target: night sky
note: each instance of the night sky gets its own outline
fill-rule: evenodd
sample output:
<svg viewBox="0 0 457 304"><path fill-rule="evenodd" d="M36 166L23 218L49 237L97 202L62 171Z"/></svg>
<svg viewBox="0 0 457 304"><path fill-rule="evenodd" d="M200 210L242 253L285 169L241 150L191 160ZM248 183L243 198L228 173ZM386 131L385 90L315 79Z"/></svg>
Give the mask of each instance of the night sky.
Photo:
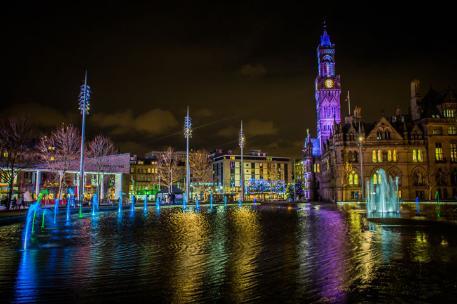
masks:
<svg viewBox="0 0 457 304"><path fill-rule="evenodd" d="M362 105L365 119L374 120L384 113L388 116L398 104L406 113L409 102L409 80L419 78L425 91L431 86L436 89L456 87L457 39L454 12L444 4L404 9L385 2L369 2L363 7L349 7L322 1L313 6L303 1L292 2L280 1L268 5L265 1L244 1L242 5L231 1L224 4L194 1L178 2L160 5L155 0L147 4L116 4L112 1L92 1L86 3L63 1L59 4L42 1L10 1L1 5L1 22L4 57L2 67L1 111L2 115L19 114L29 115L39 130L45 131L64 121L80 125L80 116L77 110L77 95L87 67L93 95L87 133L89 138L101 133L111 136L122 152L142 153L169 145L181 150L184 146L182 127L186 104L190 106L194 124L193 148L236 149L239 120L245 121L248 149L259 148L276 155L299 156L307 126L315 131L315 105L313 84L317 69L316 48L322 29L322 20L326 18L332 42L336 44L336 69L342 78L343 90L351 89L352 104ZM342 97L342 113L348 113Z"/></svg>

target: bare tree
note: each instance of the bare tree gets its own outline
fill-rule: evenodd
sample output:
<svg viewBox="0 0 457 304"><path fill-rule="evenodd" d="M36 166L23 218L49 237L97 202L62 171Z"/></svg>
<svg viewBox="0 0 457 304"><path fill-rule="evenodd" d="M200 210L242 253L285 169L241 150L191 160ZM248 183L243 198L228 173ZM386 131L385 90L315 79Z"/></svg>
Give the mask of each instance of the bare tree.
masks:
<svg viewBox="0 0 457 304"><path fill-rule="evenodd" d="M88 156L93 158L93 160L97 173L97 194L100 198L100 193L101 183L103 183L103 180L100 180L100 172L107 169L110 169L112 165L110 160L107 156L114 154L116 151L114 144L110 138L102 135L97 135L93 140L89 142L87 150L88 150Z"/></svg>
<svg viewBox="0 0 457 304"><path fill-rule="evenodd" d="M180 160L176 152L169 146L165 151L161 152L158 156L158 173L162 183L169 188L169 193L173 192L172 191L172 184L180 180L183 174L182 169L178 165Z"/></svg>
<svg viewBox="0 0 457 304"><path fill-rule="evenodd" d="M191 174L191 179L193 183L193 191L197 193L208 193L207 189L211 187L209 183L212 181L212 168L209 157L209 153L204 150L198 150L190 153L189 158Z"/></svg>
<svg viewBox="0 0 457 304"><path fill-rule="evenodd" d="M8 209L11 208L11 199L13 195L13 191L14 181L20 170L24 167L27 160L30 160L30 156L32 137L32 129L28 119L22 118L10 118L1 122L0 127L0 149L2 153L0 168L0 177L8 184L7 205Z"/></svg>
<svg viewBox="0 0 457 304"><path fill-rule="evenodd" d="M189 159L192 177L192 181L202 183L208 183L212 181L212 168L211 163L209 157L209 153L205 150L198 150L190 153Z"/></svg>
<svg viewBox="0 0 457 304"><path fill-rule="evenodd" d="M59 179L59 188L57 197L61 199L62 188L66 173L70 168L70 167L78 158L80 150L80 142L81 138L78 130L71 124L67 125L63 124L55 130L48 136L41 137L38 146L38 153L41 160L47 163L48 167L52 170L58 171Z"/></svg>

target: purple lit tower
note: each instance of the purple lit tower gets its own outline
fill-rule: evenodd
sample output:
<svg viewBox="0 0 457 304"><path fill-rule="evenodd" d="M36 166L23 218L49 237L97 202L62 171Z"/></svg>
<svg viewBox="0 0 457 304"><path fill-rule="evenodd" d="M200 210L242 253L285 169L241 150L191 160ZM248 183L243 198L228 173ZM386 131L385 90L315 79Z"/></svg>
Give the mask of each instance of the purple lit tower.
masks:
<svg viewBox="0 0 457 304"><path fill-rule="evenodd" d="M328 36L325 22L324 21L323 29L323 33L320 38L320 42L317 48L318 66L318 75L315 81L315 90L317 121L317 139L319 142L319 155L323 154L326 141L331 136L334 123L340 123L340 99L341 87L340 76L335 73L335 45L331 43L329 34Z"/></svg>

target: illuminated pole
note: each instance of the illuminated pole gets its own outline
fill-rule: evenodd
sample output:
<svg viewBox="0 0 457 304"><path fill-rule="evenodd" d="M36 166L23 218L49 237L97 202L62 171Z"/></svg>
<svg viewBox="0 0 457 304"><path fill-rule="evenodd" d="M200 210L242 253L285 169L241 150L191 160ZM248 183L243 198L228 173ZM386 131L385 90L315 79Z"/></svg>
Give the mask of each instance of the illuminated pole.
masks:
<svg viewBox="0 0 457 304"><path fill-rule="evenodd" d="M80 170L78 196L80 203L80 216L81 214L83 197L84 195L84 150L85 132L86 116L89 112L90 104L90 88L87 84L87 70L85 74L84 84L81 86L81 90L79 96L79 110L81 111L82 117L81 141L80 158Z"/></svg>
<svg viewBox="0 0 457 304"><path fill-rule="evenodd" d="M191 118L189 114L189 107L187 107L187 113L184 122L184 135L186 139L186 183L185 200L187 204L189 201L190 175L189 152L189 139L191 138L192 134L192 125Z"/></svg>
<svg viewBox="0 0 457 304"><path fill-rule="evenodd" d="M244 200L245 191L244 184L244 158L243 160L244 149L245 143L246 141L243 129L243 123L241 120L241 125L240 130L239 137L240 157L241 162L240 165L241 174L240 179L241 195L240 197L242 203Z"/></svg>

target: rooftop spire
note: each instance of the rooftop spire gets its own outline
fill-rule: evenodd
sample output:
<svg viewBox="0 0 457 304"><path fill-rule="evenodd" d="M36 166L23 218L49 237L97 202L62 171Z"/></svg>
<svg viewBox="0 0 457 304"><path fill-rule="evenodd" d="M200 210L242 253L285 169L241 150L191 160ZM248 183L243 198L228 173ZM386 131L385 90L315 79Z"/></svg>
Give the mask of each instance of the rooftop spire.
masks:
<svg viewBox="0 0 457 304"><path fill-rule="evenodd" d="M330 38L327 32L327 26L325 18L323 21L323 34L321 35L320 42L320 46L325 47L331 47L332 45Z"/></svg>
<svg viewBox="0 0 457 304"><path fill-rule="evenodd" d="M348 110L349 111L348 115L351 116L351 105L350 96L350 92L348 89L347 94Z"/></svg>

